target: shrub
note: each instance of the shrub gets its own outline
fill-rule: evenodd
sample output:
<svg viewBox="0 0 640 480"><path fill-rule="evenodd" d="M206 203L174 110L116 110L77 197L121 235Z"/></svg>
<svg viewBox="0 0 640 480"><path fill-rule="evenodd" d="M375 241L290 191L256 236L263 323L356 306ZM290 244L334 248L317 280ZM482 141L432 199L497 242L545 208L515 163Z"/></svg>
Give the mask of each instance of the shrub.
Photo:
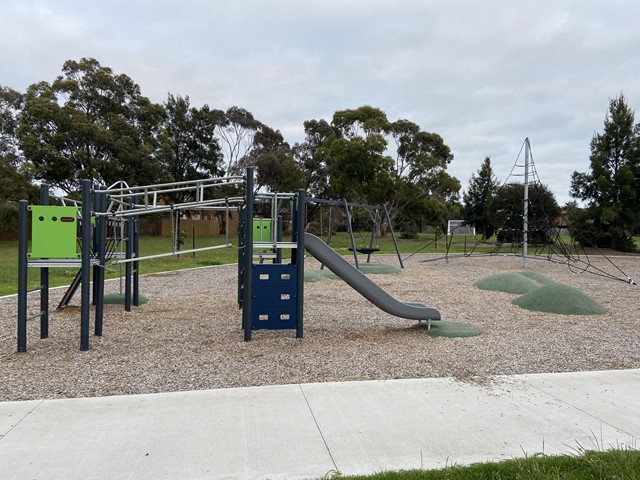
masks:
<svg viewBox="0 0 640 480"><path fill-rule="evenodd" d="M403 239L417 239L419 230L417 226L414 224L410 224L403 227L400 237Z"/></svg>

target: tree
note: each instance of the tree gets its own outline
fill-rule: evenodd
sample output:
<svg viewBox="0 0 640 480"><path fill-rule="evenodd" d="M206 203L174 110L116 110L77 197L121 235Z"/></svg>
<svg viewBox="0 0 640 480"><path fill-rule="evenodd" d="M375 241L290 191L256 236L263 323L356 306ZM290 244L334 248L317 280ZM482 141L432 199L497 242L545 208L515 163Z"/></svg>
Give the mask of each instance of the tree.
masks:
<svg viewBox="0 0 640 480"><path fill-rule="evenodd" d="M70 60L65 62L62 69L63 73L51 84L42 82L31 85L27 90L17 134L25 158L33 162L36 176L67 192L71 192L79 189L81 179L88 178L108 185L120 179L132 184L155 183L160 172L154 154L157 147L156 135L162 116L162 107L151 102L141 95L139 86L124 74L115 75L110 68L101 66L97 60L83 57L79 62Z"/></svg>
<svg viewBox="0 0 640 480"><path fill-rule="evenodd" d="M392 181L390 169L393 161L384 154L386 149L386 142L381 135L371 135L366 138L354 137L349 139L343 138L335 138L322 148L322 154L326 159L331 186L337 196L359 202L373 204L383 202L388 198Z"/></svg>
<svg viewBox="0 0 640 480"><path fill-rule="evenodd" d="M227 175L238 175L242 167L241 162L250 151L254 143L254 137L261 123L255 119L250 112L242 108L236 106L232 106L225 112L219 110L213 111L217 118L216 134L223 149L225 160L225 171Z"/></svg>
<svg viewBox="0 0 640 480"><path fill-rule="evenodd" d="M304 171L295 160L290 147L278 130L274 130L261 123L254 136L253 147L242 163L245 166L254 166L257 171L257 188L267 187L271 192L293 192L304 187Z"/></svg>
<svg viewBox="0 0 640 480"><path fill-rule="evenodd" d="M21 199L26 199L34 203L38 197L38 188L32 184L32 172L31 165L23 160L16 138L17 119L23 104L23 95L11 88L0 86L0 232L9 232L12 236L17 230L18 211L16 202Z"/></svg>
<svg viewBox="0 0 640 480"><path fill-rule="evenodd" d="M303 187L304 181L304 172L300 167L291 154L281 150L263 153L256 161L257 175L257 183L262 186L266 187L273 192L294 192Z"/></svg>
<svg viewBox="0 0 640 480"><path fill-rule="evenodd" d="M573 226L586 236L586 241L598 246L604 246L619 250L632 251L636 249L632 236L640 232L640 195L637 191L640 187L640 126L634 123L634 111L627 106L625 97L621 94L618 98L610 99L609 110L604 121L604 132L595 134L591 141L590 172L573 172L571 184L571 195L588 203L585 217L574 219L577 223Z"/></svg>
<svg viewBox="0 0 640 480"><path fill-rule="evenodd" d="M524 184L508 184L500 187L497 191L492 201L495 213L495 221L498 228L498 240L502 242L519 243L523 241L524 216ZM543 244L547 242L548 230L553 227L552 223L559 212L559 207L554 195L546 185L538 183L528 186L528 239L529 243Z"/></svg>
<svg viewBox="0 0 640 480"><path fill-rule="evenodd" d="M468 189L463 196L464 206L463 215L465 222L469 225L473 225L475 229L481 231L483 240L492 236L495 231L496 221L493 206L493 198L497 191L499 183L492 170L490 157L486 157L482 164L478 173L471 176Z"/></svg>
<svg viewBox="0 0 640 480"><path fill-rule="evenodd" d="M332 128L336 134L325 143L320 152L326 163L330 184L335 196L357 202L372 204L384 202L392 190L393 179L391 173L393 162L385 153L387 146L385 135L389 128L389 123L385 114L380 109L368 106L363 106L356 109L336 111L332 120Z"/></svg>
<svg viewBox="0 0 640 480"><path fill-rule="evenodd" d="M372 135L385 135L389 130L390 124L385 113L378 108L366 105L355 109L349 109L335 112L333 116L332 123L333 128L344 138L350 139L360 137L367 138Z"/></svg>
<svg viewBox="0 0 640 480"><path fill-rule="evenodd" d="M32 185L32 165L24 161L16 136L19 115L23 105L23 95L11 88L0 86L0 202L9 200L14 202L21 199L37 200L37 188Z"/></svg>
<svg viewBox="0 0 640 480"><path fill-rule="evenodd" d="M422 227L423 220L430 224L441 224L449 211L459 203L460 182L445 171L453 159L453 155L441 136L435 133L424 131L416 124L404 118L391 124L389 129L396 146L395 174L399 180L388 203L391 219L399 218L403 219L397 224L401 227L413 224ZM402 189L399 184L405 184Z"/></svg>
<svg viewBox="0 0 640 480"><path fill-rule="evenodd" d="M174 96L169 94L164 106L165 116L159 136L159 159L163 171L166 176L163 180L171 182L178 182L201 179L221 175L222 152L214 133L216 126L216 117L206 104L200 108L191 107L189 97ZM174 198L173 201L184 201L186 198Z"/></svg>
<svg viewBox="0 0 640 480"><path fill-rule="evenodd" d="M324 120L313 120L304 121L305 139L302 143L297 143L293 148L293 153L296 160L304 171L305 176L304 183L304 187L312 195L323 198L332 198L333 196L330 190L329 179L329 174L327 168L326 161L323 154L322 147L336 136L334 131L330 124Z"/></svg>
<svg viewBox="0 0 640 480"><path fill-rule="evenodd" d="M20 93L8 87L0 86L0 156L9 159L11 163L16 164L20 161L20 155L16 135L18 123L17 117L23 106L23 95Z"/></svg>

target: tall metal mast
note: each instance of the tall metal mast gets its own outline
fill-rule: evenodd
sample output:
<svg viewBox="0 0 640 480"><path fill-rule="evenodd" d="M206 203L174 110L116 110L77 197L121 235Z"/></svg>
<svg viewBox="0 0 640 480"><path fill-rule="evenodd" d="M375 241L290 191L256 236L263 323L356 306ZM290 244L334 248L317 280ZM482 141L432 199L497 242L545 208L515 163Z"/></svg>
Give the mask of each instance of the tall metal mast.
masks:
<svg viewBox="0 0 640 480"><path fill-rule="evenodd" d="M523 221L523 238L522 242L523 246L523 268L528 268L528 228L529 194L528 190L529 184L529 174L530 152L530 147L529 138L525 137L525 167L524 178Z"/></svg>

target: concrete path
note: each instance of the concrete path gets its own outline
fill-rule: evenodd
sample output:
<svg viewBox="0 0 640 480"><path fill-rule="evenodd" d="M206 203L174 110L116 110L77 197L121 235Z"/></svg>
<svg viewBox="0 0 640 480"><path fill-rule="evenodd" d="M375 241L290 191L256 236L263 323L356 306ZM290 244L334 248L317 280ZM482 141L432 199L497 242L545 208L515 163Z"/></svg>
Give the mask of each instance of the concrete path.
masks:
<svg viewBox="0 0 640 480"><path fill-rule="evenodd" d="M446 379L424 379L291 385L127 396L0 403L0 477L34 479L282 479L315 478L335 472L350 474L417 468L439 468L448 465L507 459L538 453L555 454L628 445L640 448L640 370L613 371L495 377L486 386Z"/></svg>

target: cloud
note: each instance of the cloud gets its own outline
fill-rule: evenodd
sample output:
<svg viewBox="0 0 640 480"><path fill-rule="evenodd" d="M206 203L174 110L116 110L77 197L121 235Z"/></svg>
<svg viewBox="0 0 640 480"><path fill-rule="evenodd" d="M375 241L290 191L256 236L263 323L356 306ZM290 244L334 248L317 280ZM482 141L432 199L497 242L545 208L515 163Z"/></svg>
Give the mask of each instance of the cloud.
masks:
<svg viewBox="0 0 640 480"><path fill-rule="evenodd" d="M291 144L303 138L303 121L314 118L330 119L334 111L368 104L383 109L391 120L406 118L426 129L441 134L456 156L449 169L466 186L471 175L488 155L500 180L509 173L525 136L531 139L540 176L556 193L561 202L567 201L571 171L589 169L589 143L595 131L601 130L609 99L624 91L631 106L640 104L640 57L636 52L640 37L636 20L640 15L640 3L631 0L589 1L549 0L509 2L498 1L342 0L241 0L233 2L146 0L98 2L13 0L3 7L0 60L6 67L0 83L20 90L39 80L53 81L65 60L88 56L134 79L152 100L162 102L168 93L189 95L193 104L208 104L213 108L244 107L273 128L280 129Z"/></svg>

